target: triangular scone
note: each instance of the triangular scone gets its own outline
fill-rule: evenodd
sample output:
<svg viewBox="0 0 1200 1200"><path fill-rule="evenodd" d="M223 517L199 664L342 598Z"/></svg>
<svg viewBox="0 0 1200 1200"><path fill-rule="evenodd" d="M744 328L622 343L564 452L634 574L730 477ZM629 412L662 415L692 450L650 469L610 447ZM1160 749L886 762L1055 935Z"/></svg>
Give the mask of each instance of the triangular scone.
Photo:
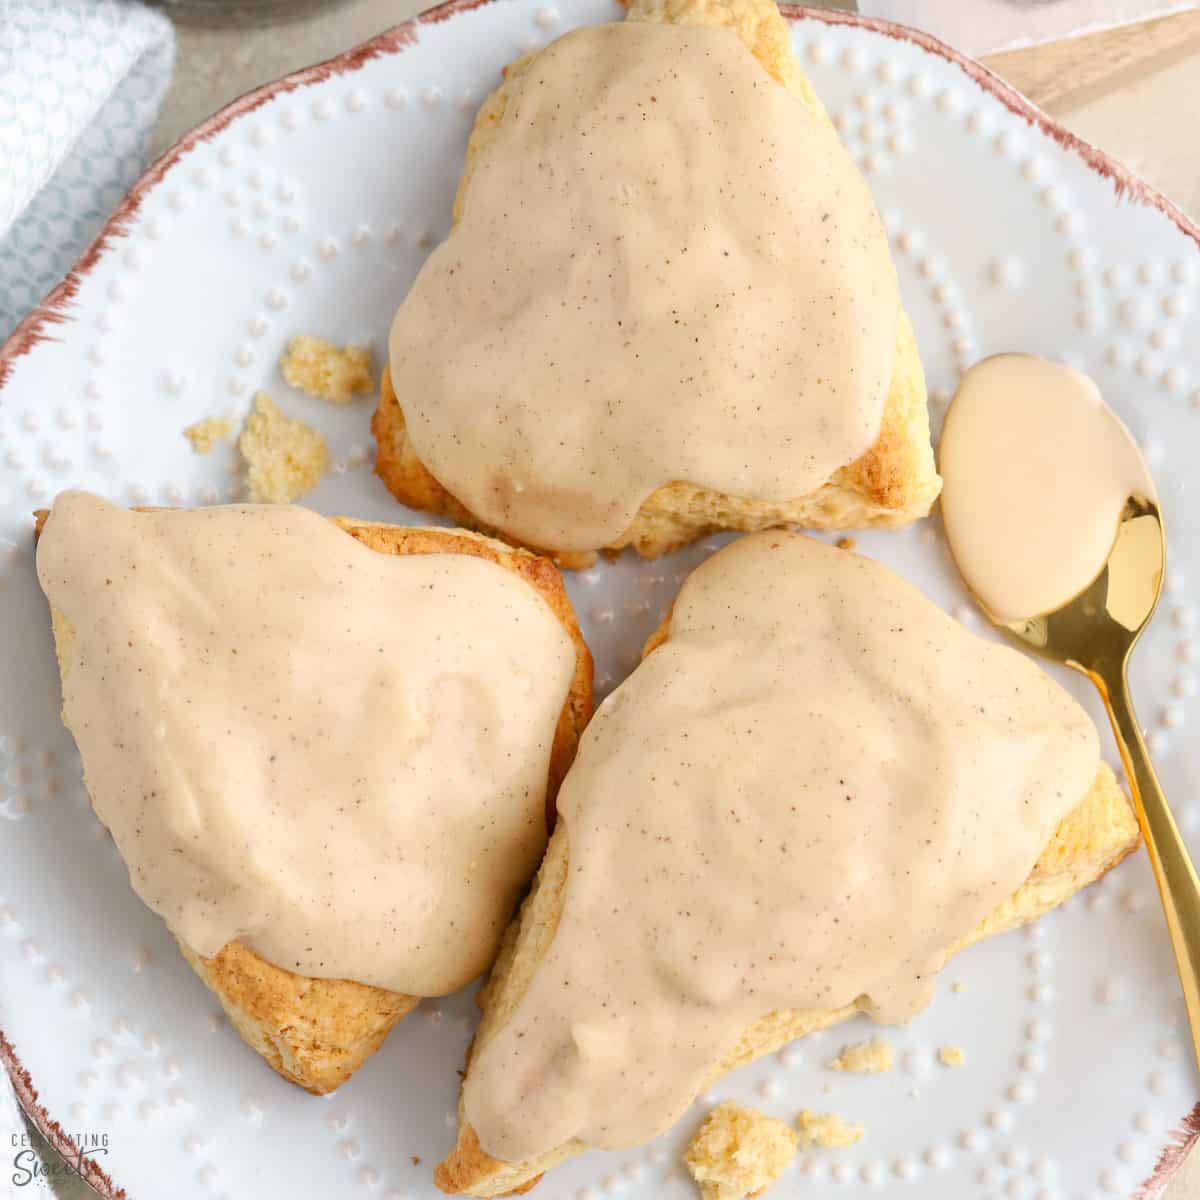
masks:
<svg viewBox="0 0 1200 1200"><path fill-rule="evenodd" d="M1133 850L1138 843L1138 828L1130 805L1109 767L1101 762L1088 791L1059 823L1024 883L1013 895L956 942L951 952L1039 917L1103 874ZM473 1057L512 1021L542 959L549 953L562 917L571 865L567 826L560 820L533 888L508 934L489 980L480 997L482 1019L468 1058L465 1079L470 1081ZM484 1150L460 1103L458 1136L455 1148L436 1169L435 1181L443 1191L479 1196L494 1196L527 1189L549 1168L588 1147L575 1139L527 1161L500 1161ZM733 1050L712 1065L699 1091L730 1070L776 1050L793 1039L851 1017L868 1006L864 998L854 1003L831 1009L776 1009L744 1028ZM670 616L645 646L644 658L670 640ZM747 581L747 588L770 589L771 581L766 578ZM694 682L696 694L707 694L704 676ZM723 552L745 545L745 538ZM511 1063L511 1071L519 1074L519 1064ZM734 612L731 621L745 619Z"/></svg>
<svg viewBox="0 0 1200 1200"><path fill-rule="evenodd" d="M179 945L186 959L217 996L239 1034L284 1078L320 1095L338 1088L379 1046L392 1026L418 1004L420 998L349 980L314 978L296 974L269 962L240 942L230 942L213 957L203 958L181 941ZM412 528L338 518L334 522L362 544L384 555L463 554L485 558L521 576L542 596L569 635L575 648L575 674L554 735L546 796L550 804L575 753L579 737L591 714L592 662L558 572L549 562L468 531L423 527ZM67 649L74 634L61 613L51 610L60 670L68 660ZM39 534L48 512L36 514Z"/></svg>
<svg viewBox="0 0 1200 1200"><path fill-rule="evenodd" d="M752 531L791 525L830 529L902 525L927 515L940 490L930 439L925 379L911 322L901 310L891 382L877 442L857 460L839 469L824 485L809 494L779 503L743 499L680 481L660 487L645 500L632 524L606 550L631 545L643 556L654 557L718 530ZM791 47L789 27L773 0L632 0L627 6L628 21L732 27L768 73L814 112L826 117L824 108L801 69ZM371 425L378 444L376 471L395 496L409 506L448 513L461 524L484 529L482 522L445 489L420 460L407 433L404 414L386 368L382 375L380 400ZM526 55L507 68L504 82L485 100L475 119L455 206L455 216L460 215L475 161L488 145L505 113L512 81L525 71L535 55ZM553 547L542 549L568 568L585 565L595 556L576 552L553 553Z"/></svg>

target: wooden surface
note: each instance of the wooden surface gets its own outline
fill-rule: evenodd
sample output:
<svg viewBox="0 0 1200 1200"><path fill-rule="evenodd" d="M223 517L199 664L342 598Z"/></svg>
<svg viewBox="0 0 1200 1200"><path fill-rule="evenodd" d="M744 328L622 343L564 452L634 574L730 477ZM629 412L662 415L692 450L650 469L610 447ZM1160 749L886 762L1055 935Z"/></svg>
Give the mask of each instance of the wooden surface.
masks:
<svg viewBox="0 0 1200 1200"><path fill-rule="evenodd" d="M989 67L1068 128L1115 156L1191 215L1200 217L1200 132L1196 129L1200 108L1200 11L1188 11L1148 22L1040 46L993 55L983 59Z"/></svg>
<svg viewBox="0 0 1200 1200"><path fill-rule="evenodd" d="M991 69L1047 111L1077 106L1088 98L1104 95L1137 77L1154 73L1200 51L1200 11L1190 11L1155 20L1032 48L999 53L982 59ZM1200 93L1194 99L1200 104Z"/></svg>

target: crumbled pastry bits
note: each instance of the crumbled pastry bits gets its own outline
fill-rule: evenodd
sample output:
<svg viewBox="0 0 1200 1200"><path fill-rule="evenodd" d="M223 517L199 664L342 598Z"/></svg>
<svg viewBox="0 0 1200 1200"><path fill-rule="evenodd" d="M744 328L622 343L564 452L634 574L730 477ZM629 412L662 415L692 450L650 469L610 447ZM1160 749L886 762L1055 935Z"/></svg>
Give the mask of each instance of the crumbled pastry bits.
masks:
<svg viewBox="0 0 1200 1200"><path fill-rule="evenodd" d="M237 445L247 465L247 495L252 502L289 503L313 488L319 481L329 463L329 453L323 434L300 420L286 416L270 396L260 391L255 397L253 408L247 417Z"/></svg>
<svg viewBox="0 0 1200 1200"><path fill-rule="evenodd" d="M894 1064L894 1050L892 1044L885 1039L877 1036L865 1042L844 1046L839 1055L828 1064L831 1069L855 1073L882 1073L890 1070Z"/></svg>
<svg viewBox="0 0 1200 1200"><path fill-rule="evenodd" d="M340 348L330 341L312 334L304 334L292 338L279 364L283 377L288 384L308 394L322 398L336 404L347 404L358 392L373 391L370 348L366 346L352 345Z"/></svg>
<svg viewBox="0 0 1200 1200"><path fill-rule="evenodd" d="M746 1197L760 1195L784 1172L797 1151L798 1135L786 1122L730 1101L724 1101L710 1112L689 1143L686 1155L688 1169L699 1186L703 1200L742 1200Z"/></svg>
<svg viewBox="0 0 1200 1200"><path fill-rule="evenodd" d="M939 1062L948 1067L955 1068L966 1065L966 1053L961 1047L954 1045L947 1045L939 1048L938 1053Z"/></svg>
<svg viewBox="0 0 1200 1200"><path fill-rule="evenodd" d="M194 451L198 454L206 455L213 450L217 442L229 436L234 428L232 421L222 416L210 416L194 423L183 430L183 434L190 442Z"/></svg>
<svg viewBox="0 0 1200 1200"><path fill-rule="evenodd" d="M828 1148L841 1148L853 1145L863 1138L865 1131L864 1126L848 1121L836 1113L819 1113L804 1109L796 1119L801 1142L804 1147L817 1146Z"/></svg>

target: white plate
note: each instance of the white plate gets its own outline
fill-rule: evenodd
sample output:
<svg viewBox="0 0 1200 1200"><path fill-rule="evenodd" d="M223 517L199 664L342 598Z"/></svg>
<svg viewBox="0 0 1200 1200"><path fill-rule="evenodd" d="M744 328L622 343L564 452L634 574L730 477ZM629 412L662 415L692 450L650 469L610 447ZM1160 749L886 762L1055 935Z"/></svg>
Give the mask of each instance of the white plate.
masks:
<svg viewBox="0 0 1200 1200"><path fill-rule="evenodd" d="M5 1050L27 1103L65 1134L108 1135L100 1165L134 1197L433 1196L430 1168L451 1143L457 1074L474 1018L469 995L423 1005L335 1097L317 1100L279 1080L239 1041L162 926L129 891L123 866L89 811L72 742L62 729L47 612L34 578L29 510L71 484L129 503L200 504L233 496L232 451L196 458L179 433L187 423L223 409L239 415L260 386L327 431L339 466L306 500L320 511L410 521L369 470L368 401L340 410L287 390L274 364L289 335L306 330L371 343L380 357L389 319L431 244L444 235L471 115L507 60L576 24L619 16L612 0L575 0L568 13L528 0L446 7L330 64L260 90L213 119L153 167L69 282L21 327L0 356L0 817L0 962ZM965 362L1014 348L1061 356L1091 372L1142 443L1159 478L1171 535L1171 578L1162 611L1136 657L1134 684L1164 782L1187 832L1200 833L1193 624L1200 510L1182 503L1198 442L1200 267L1195 228L1114 164L1071 139L990 77L926 39L850 17L795 11L794 42L873 187L892 236L906 302L915 320L938 416ZM849 1077L823 1069L836 1046L870 1032L866 1021L808 1038L714 1088L790 1118L801 1106L844 1113L869 1127L858 1147L802 1154L775 1194L893 1195L931 1199L1131 1196L1196 1096L1182 1004L1149 870L1141 854L1035 927L976 947L951 964L934 1005L894 1035L901 1065L889 1076ZM597 659L602 692L623 676L687 570L713 542L650 564L628 556L571 578L569 585ZM541 1196L692 1197L678 1167L687 1121L678 1133L634 1152L584 1155L540 1185ZM860 545L917 582L974 628L979 625L948 565L935 520L904 531L863 535ZM935 1064L937 1046L962 1044L969 1065L953 1072Z"/></svg>

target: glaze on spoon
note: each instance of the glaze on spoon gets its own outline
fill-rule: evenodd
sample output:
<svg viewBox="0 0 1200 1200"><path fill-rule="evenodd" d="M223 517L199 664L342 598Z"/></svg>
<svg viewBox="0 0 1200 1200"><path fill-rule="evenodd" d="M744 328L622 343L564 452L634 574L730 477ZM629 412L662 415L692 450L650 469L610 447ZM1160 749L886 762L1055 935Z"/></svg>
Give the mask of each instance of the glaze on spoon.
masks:
<svg viewBox="0 0 1200 1200"><path fill-rule="evenodd" d="M1112 549L1125 503L1132 496L1155 499L1154 485L1131 434L1106 404L1094 380L1070 366L1033 355L1012 353L987 358L968 369L947 414L940 446L940 468L944 481L942 507L948 542L966 583L995 618L1003 622L1018 621L1056 610L1084 590L1102 570Z"/></svg>

